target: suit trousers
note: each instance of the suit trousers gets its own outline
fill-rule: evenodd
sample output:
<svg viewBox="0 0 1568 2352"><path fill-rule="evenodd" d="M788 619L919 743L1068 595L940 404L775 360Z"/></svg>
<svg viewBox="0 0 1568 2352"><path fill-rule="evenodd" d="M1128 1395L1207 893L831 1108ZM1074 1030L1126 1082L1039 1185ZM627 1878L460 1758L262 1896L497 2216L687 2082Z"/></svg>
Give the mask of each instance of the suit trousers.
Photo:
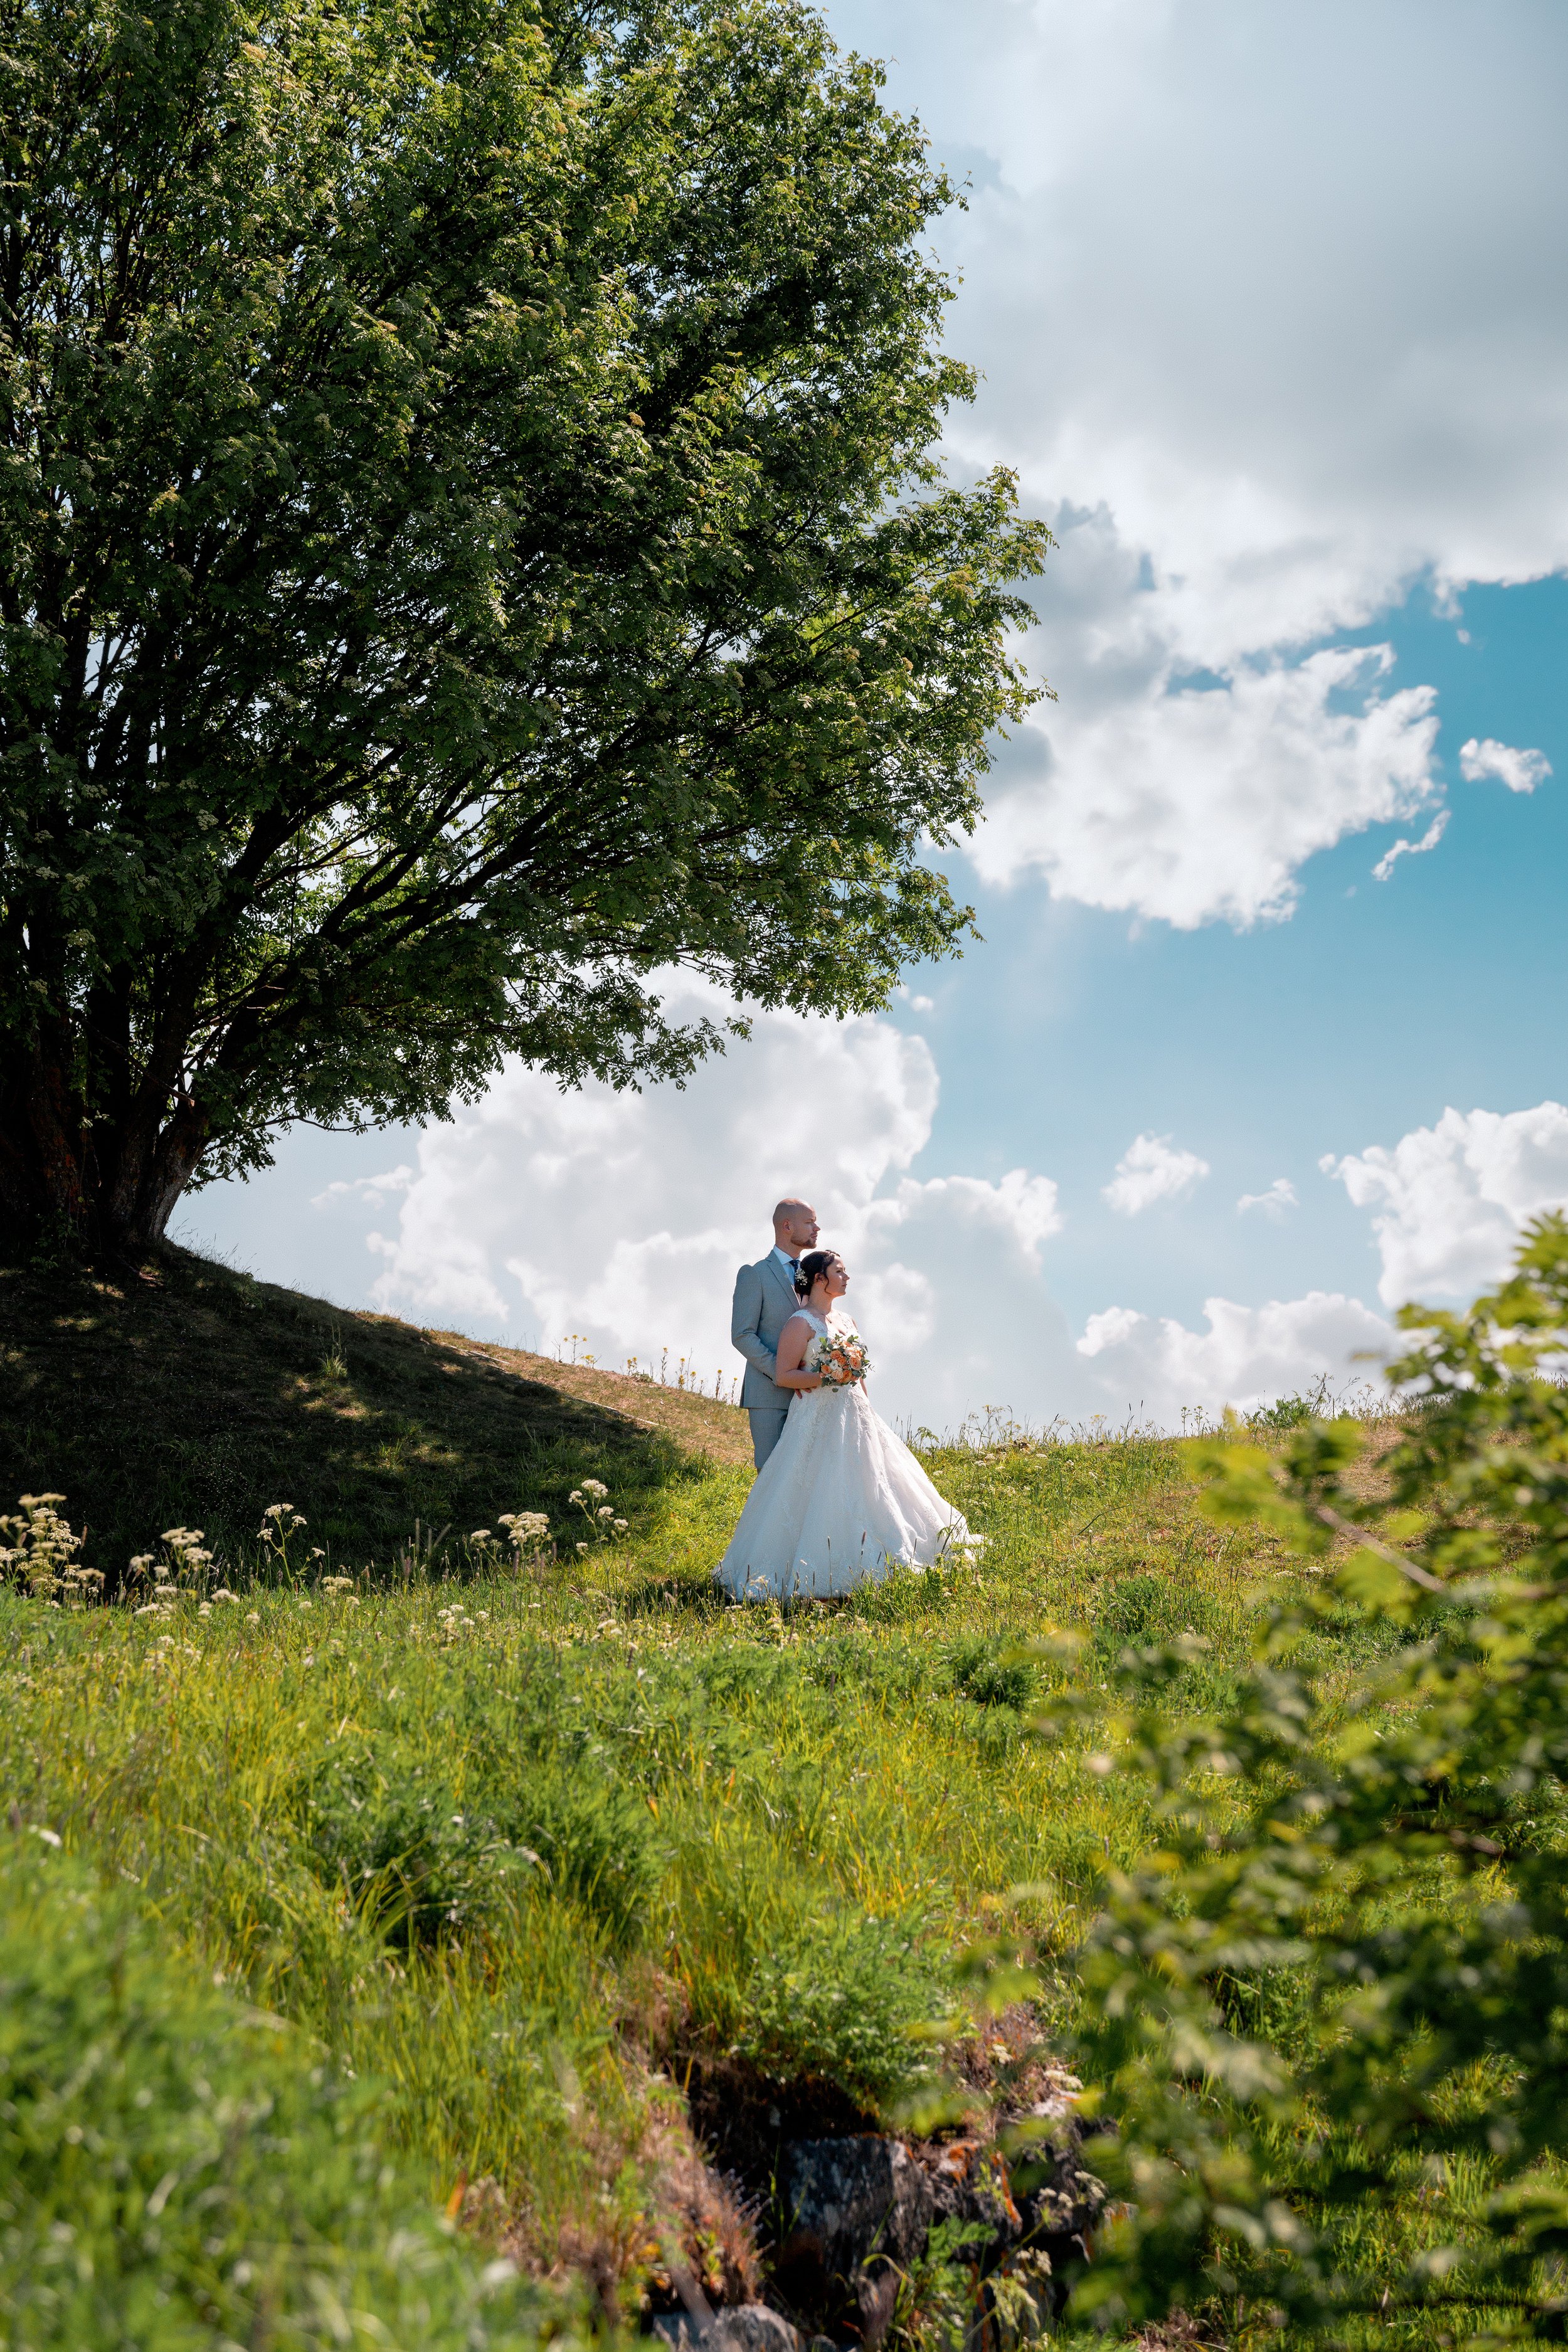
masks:
<svg viewBox="0 0 1568 2352"><path fill-rule="evenodd" d="M776 1446L783 1433L788 1409L765 1408L747 1408L752 1440L755 1465L759 1472Z"/></svg>

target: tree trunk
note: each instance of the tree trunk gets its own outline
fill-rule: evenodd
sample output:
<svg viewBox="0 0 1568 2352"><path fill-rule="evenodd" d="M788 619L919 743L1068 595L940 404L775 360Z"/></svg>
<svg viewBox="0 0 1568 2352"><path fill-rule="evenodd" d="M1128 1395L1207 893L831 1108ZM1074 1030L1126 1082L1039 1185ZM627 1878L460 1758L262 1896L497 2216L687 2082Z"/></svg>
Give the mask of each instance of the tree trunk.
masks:
<svg viewBox="0 0 1568 2352"><path fill-rule="evenodd" d="M73 1243L89 1255L123 1255L159 1241L200 1160L207 1139L205 1124L187 1097L179 1100L168 1118L143 1096L118 1118L91 1120L61 1040L45 1035L12 1045L0 1061L0 1247L10 1256L51 1239Z"/></svg>

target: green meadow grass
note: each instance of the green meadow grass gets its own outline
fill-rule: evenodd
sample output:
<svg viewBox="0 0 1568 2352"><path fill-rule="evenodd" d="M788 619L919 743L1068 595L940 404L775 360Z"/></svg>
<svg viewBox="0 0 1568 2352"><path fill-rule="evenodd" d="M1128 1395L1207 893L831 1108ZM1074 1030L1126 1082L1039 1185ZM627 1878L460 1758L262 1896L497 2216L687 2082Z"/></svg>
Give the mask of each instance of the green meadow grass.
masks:
<svg viewBox="0 0 1568 2352"><path fill-rule="evenodd" d="M740 1416L715 1403L515 1357L478 1361L453 1338L331 1310L170 1251L141 1284L12 1274L0 1287L0 1353L15 1395L3 1455L16 1486L62 1487L88 1562L114 1578L163 1525L201 1522L227 1602L184 1590L167 1614L61 1606L0 1590L0 1752L16 1852L47 1852L130 1909L170 1964L268 2019L306 2073L382 2090L374 2126L404 2181L562 2289L566 2326L584 2276L627 2319L660 2252L659 2170L685 2130L720 2140L733 2109L760 2095L793 2131L897 2120L930 2100L943 2068L992 2043L966 2006L977 1956L1014 1941L1044 1957L1040 2031L1068 2023L1076 1993L1066 1960L1107 1868L1132 1863L1156 1834L1150 1793L1135 1776L1100 1769L1112 1666L1125 1646L1193 1633L1208 1645L1175 1698L1206 1711L1249 1656L1258 1613L1303 1573L1260 1528L1218 1528L1203 1516L1182 1442L1129 1432L1061 1441L989 1424L925 1453L932 1476L985 1540L978 1564L896 1578L846 1602L774 1609L722 1605L710 1580L750 1483ZM523 1507L549 1513L554 1553L514 1574L464 1531ZM1392 1637L1351 1614L1319 1619L1312 1664L1331 1690ZM1407 2210L1366 2218L1395 2267L1434 2226L1415 2190ZM1068 1731L1039 1735L1039 1705L1067 1673L1086 1702ZM605 1542L571 1494L599 1478L626 1533ZM271 1501L306 1512L283 1558L255 1539ZM1082 1637L1070 1668L1049 1636Z"/></svg>
<svg viewBox="0 0 1568 2352"><path fill-rule="evenodd" d="M44 1831L133 1898L161 1935L351 2074L392 2086L385 2127L440 2204L475 2181L539 2268L596 2231L634 2302L651 2135L678 2089L736 2065L874 2117L897 2112L933 2059L911 2030L952 2015L954 1969L968 1944L996 1936L1007 1890L1025 1886L1020 1925L1047 1952L1065 1949L1107 1864L1131 1862L1153 1827L1137 1782L1091 1769L1093 1717L1072 1739L1033 1736L1040 1636L1071 1628L1088 1636L1076 1675L1092 1691L1126 1642L1196 1632L1211 1645L1190 1695L1206 1704L1247 1654L1253 1610L1294 1573L1264 1535L1215 1530L1199 1515L1178 1444L1135 1437L1083 1444L1003 1443L931 1452L931 1475L986 1540L980 1566L900 1577L846 1603L738 1610L718 1604L709 1580L748 1486L747 1474L715 1466L625 1499L628 1534L575 1555L586 1518L569 1511L558 1560L502 1577L469 1550L435 1584L363 1572L348 1593L323 1590L317 1562L227 1564L235 1603L182 1596L169 1616L0 1600L0 1757L16 1824Z"/></svg>

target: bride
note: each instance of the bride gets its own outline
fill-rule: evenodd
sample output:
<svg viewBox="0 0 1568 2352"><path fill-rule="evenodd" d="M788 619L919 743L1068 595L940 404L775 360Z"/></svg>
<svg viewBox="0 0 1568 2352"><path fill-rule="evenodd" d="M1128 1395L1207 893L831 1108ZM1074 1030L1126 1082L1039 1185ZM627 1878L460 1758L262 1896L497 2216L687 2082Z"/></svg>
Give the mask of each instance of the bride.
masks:
<svg viewBox="0 0 1568 2352"><path fill-rule="evenodd" d="M795 1286L804 1305L785 1324L776 1352L776 1384L795 1391L782 1436L758 1475L715 1579L736 1599L815 1597L847 1593L867 1580L882 1580L896 1566L929 1566L949 1551L977 1546L963 1519L944 1501L910 1451L870 1407L861 1378L840 1386L825 1380L820 1361L838 1342L858 1338L854 1322L841 1306L850 1277L838 1254L817 1249L800 1258Z"/></svg>

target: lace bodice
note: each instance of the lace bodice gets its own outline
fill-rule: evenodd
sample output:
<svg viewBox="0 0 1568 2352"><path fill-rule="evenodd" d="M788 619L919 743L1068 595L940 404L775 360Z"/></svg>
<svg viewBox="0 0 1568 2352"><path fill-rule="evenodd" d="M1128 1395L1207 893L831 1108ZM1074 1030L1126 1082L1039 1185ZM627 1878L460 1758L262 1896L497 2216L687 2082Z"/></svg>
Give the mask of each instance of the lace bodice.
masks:
<svg viewBox="0 0 1568 2352"><path fill-rule="evenodd" d="M853 1333L858 1336L858 1328L851 1317L833 1309L827 1318L823 1318L808 1307L803 1306L796 1310L811 1324L818 1334L824 1336L834 1333Z"/></svg>

